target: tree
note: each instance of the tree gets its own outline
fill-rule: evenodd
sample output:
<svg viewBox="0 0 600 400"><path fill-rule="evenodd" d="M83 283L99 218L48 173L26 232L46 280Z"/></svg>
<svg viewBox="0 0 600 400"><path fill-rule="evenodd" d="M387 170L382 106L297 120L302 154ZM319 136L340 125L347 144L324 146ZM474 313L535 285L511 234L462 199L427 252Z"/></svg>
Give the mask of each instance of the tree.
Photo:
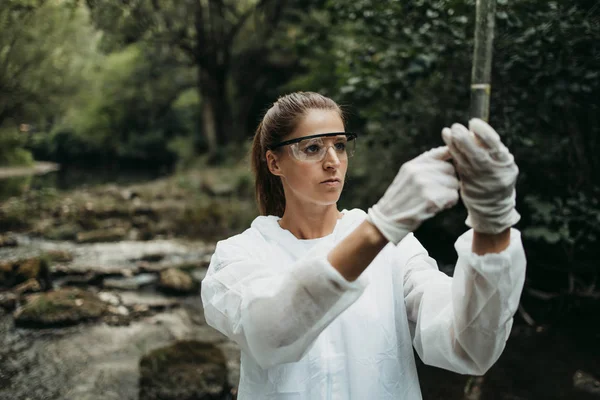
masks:
<svg viewBox="0 0 600 400"><path fill-rule="evenodd" d="M193 69L171 64L166 56L158 60L155 54L148 54L140 44L133 44L121 50L99 57L95 67L86 78L88 83L73 100L73 104L58 122L50 135L43 135L48 140L35 150L45 157L62 163L77 162L108 162L143 163L157 167L174 162L174 154L165 150L173 137L180 136L190 139L197 125L197 107L187 106L182 110L177 101L186 90L195 87Z"/></svg>
<svg viewBox="0 0 600 400"><path fill-rule="evenodd" d="M93 33L86 24L85 10L75 7L66 2L52 2L44 0L8 0L0 2L0 126L11 118L15 123L33 119L37 121L45 117L52 117L62 108L69 98L79 87L87 59L94 47L94 38Z"/></svg>
<svg viewBox="0 0 600 400"><path fill-rule="evenodd" d="M240 129L231 121L244 121L247 116L237 115L233 97L231 73L238 60L244 60L249 53L263 53L266 59L270 49L271 37L281 21L287 5L286 0L167 0L163 1L153 0L128 1L119 3L87 0L97 27L109 34L104 44L110 48L135 42L145 42L151 51L172 53L174 62L196 67L198 91L202 102L202 125L210 153L215 154L218 148L237 136L235 131ZM251 86L247 91L255 93L258 88Z"/></svg>

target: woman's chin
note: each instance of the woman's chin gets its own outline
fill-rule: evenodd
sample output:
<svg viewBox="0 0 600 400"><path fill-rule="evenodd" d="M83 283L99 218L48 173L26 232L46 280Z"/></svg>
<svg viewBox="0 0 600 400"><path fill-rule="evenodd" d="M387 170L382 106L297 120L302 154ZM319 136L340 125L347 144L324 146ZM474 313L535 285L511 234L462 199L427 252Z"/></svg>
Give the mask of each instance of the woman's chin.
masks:
<svg viewBox="0 0 600 400"><path fill-rule="evenodd" d="M331 191L320 196L321 198L321 204L325 205L329 205L336 204L340 198L341 190L337 190L339 191Z"/></svg>

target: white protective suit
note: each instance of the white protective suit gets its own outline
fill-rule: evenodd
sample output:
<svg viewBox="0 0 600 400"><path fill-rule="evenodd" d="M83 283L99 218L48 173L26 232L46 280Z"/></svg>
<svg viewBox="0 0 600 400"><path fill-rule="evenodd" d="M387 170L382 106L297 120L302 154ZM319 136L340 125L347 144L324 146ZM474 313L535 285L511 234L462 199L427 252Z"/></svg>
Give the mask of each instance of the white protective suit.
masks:
<svg viewBox="0 0 600 400"><path fill-rule="evenodd" d="M396 246L388 244L355 282L347 282L327 260L327 253L366 218L364 210L344 210L332 234L319 239L299 240L290 232L281 228L275 216L259 216L245 232L218 243L207 274L202 283L202 298L207 322L241 346L241 372L238 400L286 399L303 400L337 399L342 400L413 400L421 398L412 346L425 363L465 374L482 375L500 356L510 331L524 281L526 260L519 231L512 229L510 246L501 253L478 256L471 252L472 230L461 235L455 243L458 259L453 279L439 271L437 265L413 234L409 234Z"/></svg>

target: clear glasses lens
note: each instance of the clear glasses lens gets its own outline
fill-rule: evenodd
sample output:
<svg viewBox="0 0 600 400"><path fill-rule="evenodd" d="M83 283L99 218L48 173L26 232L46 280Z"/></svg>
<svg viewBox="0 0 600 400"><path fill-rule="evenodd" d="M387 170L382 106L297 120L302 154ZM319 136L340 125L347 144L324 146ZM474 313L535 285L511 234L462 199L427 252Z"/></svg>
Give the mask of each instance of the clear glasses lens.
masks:
<svg viewBox="0 0 600 400"><path fill-rule="evenodd" d="M341 136L314 138L300 141L300 142L290 145L291 152L295 158L301 161L323 161L330 147L334 149L337 156L340 160L345 160L354 154L355 146L355 140L349 140L345 135L339 135Z"/></svg>

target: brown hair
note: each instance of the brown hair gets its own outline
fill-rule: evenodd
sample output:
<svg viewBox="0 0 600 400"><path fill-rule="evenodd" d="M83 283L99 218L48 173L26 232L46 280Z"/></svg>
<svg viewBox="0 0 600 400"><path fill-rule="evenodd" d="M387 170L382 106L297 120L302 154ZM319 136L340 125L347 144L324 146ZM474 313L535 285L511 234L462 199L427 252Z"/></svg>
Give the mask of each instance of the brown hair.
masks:
<svg viewBox="0 0 600 400"><path fill-rule="evenodd" d="M295 92L281 97L267 110L262 120L257 127L253 141L251 157L253 171L255 179L255 194L258 207L261 215L270 215L283 216L286 204L284 192L280 177L273 175L268 168L266 158L268 148L280 142L294 131L302 118L311 109L331 110L337 112L343 120L343 113L341 107L331 99L320 94L312 92Z"/></svg>

